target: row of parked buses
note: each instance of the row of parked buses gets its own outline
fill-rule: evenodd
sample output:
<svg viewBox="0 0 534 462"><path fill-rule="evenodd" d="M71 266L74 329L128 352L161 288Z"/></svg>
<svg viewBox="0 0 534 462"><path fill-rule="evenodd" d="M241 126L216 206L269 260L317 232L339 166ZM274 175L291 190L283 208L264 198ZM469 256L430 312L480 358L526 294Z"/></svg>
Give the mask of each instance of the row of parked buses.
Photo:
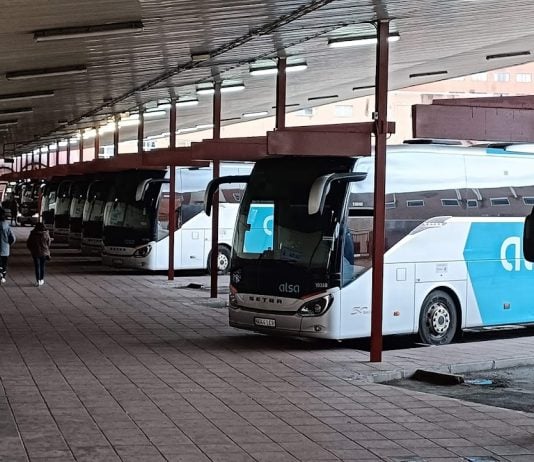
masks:
<svg viewBox="0 0 534 462"><path fill-rule="evenodd" d="M41 219L53 237L55 243L62 243L81 250L85 254L102 256L103 263L107 265L152 270L168 270L169 240L169 170L156 170L135 170L89 176L76 176L46 182L42 185L41 198ZM212 167L176 167L175 198L176 203L175 246L175 269L209 269L211 248L211 221L203 211L205 189L213 174ZM238 205L245 185L239 184L220 190L220 208L218 262L218 271L225 273L228 269L233 231ZM253 164L228 162L221 165L221 175L238 175L249 174Z"/></svg>
<svg viewBox="0 0 534 462"><path fill-rule="evenodd" d="M11 219L13 214L13 221L22 226L29 225L35 225L39 220L39 196L40 184L33 182L28 181L24 182L4 182L0 187L0 204L7 215L8 219Z"/></svg>

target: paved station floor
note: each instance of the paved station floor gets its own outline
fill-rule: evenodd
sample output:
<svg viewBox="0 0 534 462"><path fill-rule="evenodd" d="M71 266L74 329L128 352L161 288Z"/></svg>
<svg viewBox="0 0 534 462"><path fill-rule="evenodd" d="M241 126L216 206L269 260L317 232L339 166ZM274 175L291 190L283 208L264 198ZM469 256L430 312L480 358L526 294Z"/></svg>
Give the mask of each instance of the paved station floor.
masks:
<svg viewBox="0 0 534 462"><path fill-rule="evenodd" d="M420 367L461 371L534 363L534 337L522 336L433 347L386 350L383 364L369 364L369 353L348 343L310 341L270 337L229 328L223 298L211 300L207 289L186 288L189 282L208 282L208 276L192 274L169 283L164 275L139 274L102 268L95 259L83 259L71 250L55 248L44 287L33 287L33 268L23 242L30 229L15 228L20 240L13 251L7 285L0 287L0 461L218 461L397 461L534 461L534 415L391 387L375 382L404 375ZM221 280L222 292L227 281Z"/></svg>

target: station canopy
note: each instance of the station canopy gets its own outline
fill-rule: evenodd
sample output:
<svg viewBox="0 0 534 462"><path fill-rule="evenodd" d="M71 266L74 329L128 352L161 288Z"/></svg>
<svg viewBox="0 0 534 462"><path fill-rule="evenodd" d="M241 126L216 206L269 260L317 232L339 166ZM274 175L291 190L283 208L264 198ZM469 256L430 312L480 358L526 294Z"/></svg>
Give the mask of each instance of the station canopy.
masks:
<svg viewBox="0 0 534 462"><path fill-rule="evenodd" d="M178 106L178 130L185 132L206 126L212 122L212 99L208 91L215 80L220 81L224 89L222 104L223 125L244 120L244 114L274 115L276 77L268 72L279 56L287 57L288 66L305 70L287 74L287 111L293 111L373 93L375 74L375 47L369 39L377 36L373 21L389 18L392 39L390 49L390 90L528 62L534 58L533 2L529 0L373 0L75 0L5 1L1 10L2 24L0 31L0 147L16 144L18 151L23 152L71 136L77 131L100 126L114 114L135 113L140 105L153 114L145 119L145 137L168 131L168 117L162 113L170 100L189 101L189 106ZM122 137L136 138L137 128L130 128ZM342 47L348 39L361 46Z"/></svg>

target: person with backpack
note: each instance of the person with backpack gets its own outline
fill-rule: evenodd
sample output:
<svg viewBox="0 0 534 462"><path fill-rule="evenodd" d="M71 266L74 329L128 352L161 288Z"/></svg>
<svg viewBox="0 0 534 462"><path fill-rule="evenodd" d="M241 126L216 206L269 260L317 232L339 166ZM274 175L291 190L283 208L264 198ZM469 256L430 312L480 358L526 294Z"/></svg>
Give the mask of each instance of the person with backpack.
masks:
<svg viewBox="0 0 534 462"><path fill-rule="evenodd" d="M46 261L50 259L50 238L49 233L42 222L39 222L30 233L26 244L32 256L34 263L36 279L35 287L38 287L44 285L45 265Z"/></svg>
<svg viewBox="0 0 534 462"><path fill-rule="evenodd" d="M15 243L16 239L14 234L9 225L6 214L4 209L0 208L0 284L6 284L6 279L8 264L8 260L10 253L10 247Z"/></svg>

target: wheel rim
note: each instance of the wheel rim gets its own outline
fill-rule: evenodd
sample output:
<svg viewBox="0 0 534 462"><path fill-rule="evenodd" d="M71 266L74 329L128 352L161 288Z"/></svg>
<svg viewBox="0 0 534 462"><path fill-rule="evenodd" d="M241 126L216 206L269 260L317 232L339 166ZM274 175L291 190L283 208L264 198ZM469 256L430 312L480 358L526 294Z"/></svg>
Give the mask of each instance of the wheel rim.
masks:
<svg viewBox="0 0 534 462"><path fill-rule="evenodd" d="M441 336L445 335L448 331L450 327L451 323L450 313L446 306L441 302L434 302L430 307L428 311L427 320L427 326L429 327L431 334L437 336Z"/></svg>
<svg viewBox="0 0 534 462"><path fill-rule="evenodd" d="M221 253L218 254L217 263L217 269L220 271L224 271L227 269L229 262L228 258L225 254Z"/></svg>

